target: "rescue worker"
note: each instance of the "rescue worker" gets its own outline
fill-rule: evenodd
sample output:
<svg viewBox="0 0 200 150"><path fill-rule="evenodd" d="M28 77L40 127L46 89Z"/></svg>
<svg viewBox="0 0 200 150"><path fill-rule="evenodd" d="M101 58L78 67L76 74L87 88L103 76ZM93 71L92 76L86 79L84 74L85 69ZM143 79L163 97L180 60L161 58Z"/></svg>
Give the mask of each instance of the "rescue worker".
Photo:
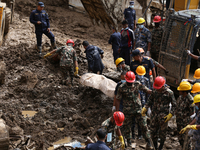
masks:
<svg viewBox="0 0 200 150"><path fill-rule="evenodd" d="M91 72L98 74L102 74L104 67L104 66L101 59L103 59L103 57L104 51L100 49L100 48L96 46L90 45L88 41L83 41L83 43L82 44L85 49L85 51L88 63L88 71Z"/></svg>
<svg viewBox="0 0 200 150"><path fill-rule="evenodd" d="M191 83L191 84L200 83L200 68L199 68L195 70L194 76L193 76L196 80L183 79L185 80Z"/></svg>
<svg viewBox="0 0 200 150"><path fill-rule="evenodd" d="M31 12L30 18L30 22L35 25L35 30L37 41L37 48L39 51L41 56L42 50L42 35L44 34L50 39L52 48L55 49L56 49L56 47L55 38L53 34L50 30L50 25L48 15L44 9L43 11L44 7L44 3L42 2L38 2L38 4L37 9L36 9Z"/></svg>
<svg viewBox="0 0 200 150"><path fill-rule="evenodd" d="M149 88L150 88L150 83L148 78L144 77L145 73L146 75L146 71L145 67L140 65L140 66L137 67L136 72L136 81L138 81L143 85ZM141 90L139 91L140 95L140 97L142 106L143 108L147 100L148 96L148 94ZM132 133L132 137L134 140L135 136L135 132L134 132L136 121L135 123L135 118L133 118ZM142 139L141 128L139 125L140 124L136 124L138 125L138 139Z"/></svg>
<svg viewBox="0 0 200 150"><path fill-rule="evenodd" d="M196 83L192 86L192 90L191 93L193 93L193 97L194 96L198 94L200 94L200 83Z"/></svg>
<svg viewBox="0 0 200 150"><path fill-rule="evenodd" d="M91 143L86 146L85 150L112 150L106 145L105 141L107 137L106 131L102 129L98 129L96 133L96 136L98 140L96 143Z"/></svg>
<svg viewBox="0 0 200 150"><path fill-rule="evenodd" d="M200 141L199 143L200 139L200 94L199 94L194 97L194 101L193 104L195 104L196 114L196 116L194 120L188 125L179 132L179 134L181 134L185 133L186 130L192 129L194 130L193 133L193 139L195 142L195 150L199 150L200 148Z"/></svg>
<svg viewBox="0 0 200 150"><path fill-rule="evenodd" d="M118 57L119 59L119 55L118 51L120 44L121 36L120 32L117 32L113 27L113 33L110 37L110 38L108 42L110 44L112 44L113 53L114 61L115 62Z"/></svg>
<svg viewBox="0 0 200 150"><path fill-rule="evenodd" d="M125 63L126 65L130 65L130 57L131 51L134 47L134 42L135 38L134 33L128 26L128 21L126 20L125 19L122 23L123 27L121 33L121 38L120 47L118 51L119 51L120 57L123 57L121 58L125 59Z"/></svg>
<svg viewBox="0 0 200 150"><path fill-rule="evenodd" d="M155 67L151 59L150 58L146 58L139 52L141 51L137 49L133 51L132 50L132 55L133 59L130 66L131 72L132 70L135 74L136 72L136 70L139 65L140 65L144 66L146 70L146 74L144 76L148 78L150 81L150 77L149 73L151 69L152 70L153 78L154 80L156 77Z"/></svg>
<svg viewBox="0 0 200 150"><path fill-rule="evenodd" d="M137 48L135 49L139 49L139 50L142 55L142 57L143 55L144 57L149 59L152 60L153 64L157 67L165 71L165 74L169 73L168 72L165 67L158 62L153 59L153 58L146 56L145 57L144 55L144 51L143 48Z"/></svg>
<svg viewBox="0 0 200 150"><path fill-rule="evenodd" d="M125 147L125 145L123 137L121 133L120 126L124 125L123 124L123 122L125 118L123 113L119 111L116 111L113 115L113 116L104 121L101 126L102 126L102 130L103 129L108 133L114 134L113 133L113 129L118 137L121 143L121 148L124 149Z"/></svg>
<svg viewBox="0 0 200 150"><path fill-rule="evenodd" d="M150 56L151 40L151 32L144 26L145 22L145 19L143 18L139 18L137 22L138 26L134 32L135 34L135 47L140 47L144 49L145 53L145 55Z"/></svg>
<svg viewBox="0 0 200 150"><path fill-rule="evenodd" d="M150 94L151 92L151 90L137 81L135 81L135 74L131 71L130 71L126 73L126 77L125 78L126 82L120 85L117 92L116 101L116 109L118 112L121 99L123 99L123 103L124 109L123 107L123 112L126 117L122 128L124 137L127 139L128 146L131 146L130 136L132 121L133 117L135 117L136 121L140 126L142 130L142 133L147 143L147 148L152 148L151 145L151 139L149 131L147 125L146 118L142 116L140 112L141 112L142 107L140 99L139 90L142 90Z"/></svg>
<svg viewBox="0 0 200 150"><path fill-rule="evenodd" d="M154 146L156 150L158 146L157 142L159 137L160 139L160 145L158 149L158 150L162 150L164 143L166 139L166 134L168 125L168 121L170 120L174 113L176 106L176 102L173 91L172 91L167 87L165 85L165 81L164 77L160 76L159 76L157 77L156 77L154 82L153 87L154 88L147 102L143 108L141 113L143 117L147 111L147 110L150 106L152 113L151 111L150 123L150 127L151 135L154 145ZM170 102L172 105L171 111L169 114Z"/></svg>
<svg viewBox="0 0 200 150"><path fill-rule="evenodd" d="M187 54L193 58L194 59L200 61L200 56L199 56L192 54L190 50L187 50Z"/></svg>
<svg viewBox="0 0 200 150"><path fill-rule="evenodd" d="M123 71L121 74L121 81L117 83L117 86L116 86L114 94L115 94L114 97L113 105L112 110L113 112L116 111L116 97L118 89L120 85L126 82L125 78L126 72L127 71ZM119 111L123 112L123 99L121 99L119 109Z"/></svg>
<svg viewBox="0 0 200 150"><path fill-rule="evenodd" d="M179 92L179 96L176 102L177 104L177 106L175 110L176 119L177 127L177 131L179 131L187 125L190 121L190 117L193 113L194 115L194 107L192 106L193 100L193 98L191 94L190 95L191 88L191 84L189 82L185 81L182 81L177 89ZM184 143L184 140L185 134L179 134L178 137L180 145L183 147Z"/></svg>
<svg viewBox="0 0 200 150"><path fill-rule="evenodd" d="M129 4L130 4L129 7L124 10L124 20L127 20L128 22L128 27L132 30L136 29L136 11L134 9L134 1L130 1Z"/></svg>
<svg viewBox="0 0 200 150"><path fill-rule="evenodd" d="M69 84L70 86L70 82L69 75L71 79L71 85L73 85L73 78L74 74L76 77L78 74L78 69L79 71L78 65L76 52L73 48L74 44L74 41L70 39L68 41L67 39L66 46L63 46L56 49L46 54L44 57L45 58L49 56L50 56L55 53L59 53L61 55L60 60L60 66L62 71L64 75L65 81L64 79L63 84ZM75 67L75 71L74 73L74 69Z"/></svg>
<svg viewBox="0 0 200 150"><path fill-rule="evenodd" d="M115 62L116 66L119 71L126 71L126 72L130 71L130 67L129 66L125 64L125 60L124 59L120 57L121 58L118 58Z"/></svg>
<svg viewBox="0 0 200 150"><path fill-rule="evenodd" d="M161 17L157 15L158 16L155 16L153 21L155 25L154 29L151 31L152 39L151 48L150 53L152 58L156 61L158 61L160 47L162 38L163 30L162 26L161 28L160 26L160 22L162 21Z"/></svg>

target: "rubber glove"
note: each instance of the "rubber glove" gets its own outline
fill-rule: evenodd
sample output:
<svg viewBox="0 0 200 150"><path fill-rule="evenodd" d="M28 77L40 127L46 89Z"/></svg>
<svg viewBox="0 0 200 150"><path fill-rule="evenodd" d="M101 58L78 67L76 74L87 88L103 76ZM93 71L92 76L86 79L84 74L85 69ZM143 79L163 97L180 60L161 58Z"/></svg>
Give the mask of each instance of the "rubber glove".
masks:
<svg viewBox="0 0 200 150"><path fill-rule="evenodd" d="M78 74L78 72L79 68L77 67L76 66L74 75L77 76Z"/></svg>
<svg viewBox="0 0 200 150"><path fill-rule="evenodd" d="M119 139L121 143L121 146L122 150L124 150L125 146L125 145L124 141L123 136L119 136Z"/></svg>
<svg viewBox="0 0 200 150"><path fill-rule="evenodd" d="M151 57L150 52L151 51L147 51L146 54L146 56Z"/></svg>
<svg viewBox="0 0 200 150"><path fill-rule="evenodd" d="M167 120L164 121L167 122L171 119L173 115L170 113L168 115L163 118Z"/></svg>
<svg viewBox="0 0 200 150"><path fill-rule="evenodd" d="M197 125L188 125L180 131L179 134L183 134L187 129L190 129L197 130L196 126L197 128Z"/></svg>
<svg viewBox="0 0 200 150"><path fill-rule="evenodd" d="M52 55L51 53L46 53L48 54L44 55L44 60L47 56L48 57Z"/></svg>
<svg viewBox="0 0 200 150"><path fill-rule="evenodd" d="M191 54L190 50L187 50L187 54L190 55Z"/></svg>
<svg viewBox="0 0 200 150"><path fill-rule="evenodd" d="M112 112L116 111L116 107L114 105L112 108Z"/></svg>
<svg viewBox="0 0 200 150"><path fill-rule="evenodd" d="M144 107L143 107L141 112L142 116L145 116L147 111L148 110Z"/></svg>

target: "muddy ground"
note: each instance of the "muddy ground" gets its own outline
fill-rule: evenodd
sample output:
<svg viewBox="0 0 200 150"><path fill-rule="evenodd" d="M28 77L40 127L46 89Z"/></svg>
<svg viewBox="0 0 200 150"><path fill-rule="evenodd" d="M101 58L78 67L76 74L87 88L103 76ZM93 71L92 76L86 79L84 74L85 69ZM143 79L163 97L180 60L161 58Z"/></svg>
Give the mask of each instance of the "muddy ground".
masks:
<svg viewBox="0 0 200 150"><path fill-rule="evenodd" d="M87 136L93 137L95 129L97 129L104 120L108 118L111 113L112 103L112 99L106 96L100 91L79 84L79 79L75 79L74 86L70 87L61 84L62 76L58 63L53 64L48 61L38 57L38 53L35 49L36 40L34 31L34 27L29 21L29 16L31 12L35 8L38 1L34 0L17 0L16 5L13 23L10 27L10 31L7 36L4 44L0 49L0 60L5 62L6 68L5 83L0 88L0 92L2 116L8 126L11 139L11 143L10 150L17 147L23 149L26 144L27 139L31 136L31 143L35 142L34 146L39 150L48 148L56 141L65 137L70 137L84 143ZM66 9L62 0L54 1L44 0L45 4L45 9L49 14L51 29L55 36L56 40L58 46L64 45L67 39L71 38L80 41L87 40L92 44L97 45L105 51L105 56L103 60L106 67L105 72L115 68L112 55L111 46L107 44L111 31L110 29L101 26L93 25L85 12L85 14ZM82 48L77 46L78 60L80 71L80 75L87 72L87 62ZM169 129L169 133L166 144L169 149L178 149L178 143L175 129ZM50 50L50 44L48 39L44 35L43 40L43 54ZM24 110L38 111L34 117L23 117L22 112ZM143 149L138 147L144 141L137 141L137 149ZM4 64L0 62L0 66L3 68ZM57 129L62 127L62 130Z"/></svg>

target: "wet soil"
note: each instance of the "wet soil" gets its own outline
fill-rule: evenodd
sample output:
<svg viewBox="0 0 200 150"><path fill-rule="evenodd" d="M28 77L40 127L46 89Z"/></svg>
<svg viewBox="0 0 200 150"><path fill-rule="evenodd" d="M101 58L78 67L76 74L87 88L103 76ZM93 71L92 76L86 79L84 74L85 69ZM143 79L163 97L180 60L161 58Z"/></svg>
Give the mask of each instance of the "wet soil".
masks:
<svg viewBox="0 0 200 150"><path fill-rule="evenodd" d="M7 36L4 45L0 47L0 60L7 64L4 70L5 76L5 83L2 83L0 90L2 117L5 120L9 130L10 137L16 137L11 139L11 143L10 150L18 147L24 150L25 140L31 137L31 142L35 142L34 146L37 150L46 149L51 146L55 142L66 137L70 137L84 143L87 136L94 137L95 129L99 128L103 121L110 117L113 100L102 93L101 91L81 85L78 78L75 78L73 87L60 84L64 78L57 62L53 64L47 59L39 58L38 53L35 49L36 40L34 31L34 27L29 21L29 16L31 12L35 8L38 1L34 0L17 0L13 23L10 27L10 31ZM57 45L61 46L65 44L66 40L70 38L80 43L84 40L88 40L91 44L99 46L106 52L103 61L106 67L105 72L111 69L115 69L112 54L111 47L107 42L111 33L111 30L102 26L93 25L86 14L79 13L73 10L67 10L64 5L64 0L51 1L43 0L45 4L45 9L49 14L51 29L56 38ZM78 61L81 75L87 72L87 62L85 58L84 49L77 44L76 49L78 56ZM176 134L175 130L169 130L169 136L166 143L172 143L172 149L178 145L177 138L172 137ZM43 35L43 53L50 51L50 43L48 38ZM24 117L22 111L36 111L37 113L33 116ZM138 147L141 144L145 144L144 141L137 141L137 149L143 149ZM15 138L20 135L17 139Z"/></svg>

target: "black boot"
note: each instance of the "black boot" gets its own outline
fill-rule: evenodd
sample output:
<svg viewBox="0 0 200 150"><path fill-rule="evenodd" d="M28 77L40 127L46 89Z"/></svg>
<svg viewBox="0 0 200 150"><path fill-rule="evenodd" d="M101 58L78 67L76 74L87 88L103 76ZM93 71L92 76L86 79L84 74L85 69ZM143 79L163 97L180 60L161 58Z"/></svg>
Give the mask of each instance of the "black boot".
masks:
<svg viewBox="0 0 200 150"><path fill-rule="evenodd" d="M56 43L54 42L55 43L51 43L52 50L53 49L57 49Z"/></svg>
<svg viewBox="0 0 200 150"><path fill-rule="evenodd" d="M158 145L157 141L153 141L154 146L156 150L157 150Z"/></svg>
<svg viewBox="0 0 200 150"><path fill-rule="evenodd" d="M162 150L164 145L164 141L162 140L161 139L160 145L158 149L158 150Z"/></svg>

